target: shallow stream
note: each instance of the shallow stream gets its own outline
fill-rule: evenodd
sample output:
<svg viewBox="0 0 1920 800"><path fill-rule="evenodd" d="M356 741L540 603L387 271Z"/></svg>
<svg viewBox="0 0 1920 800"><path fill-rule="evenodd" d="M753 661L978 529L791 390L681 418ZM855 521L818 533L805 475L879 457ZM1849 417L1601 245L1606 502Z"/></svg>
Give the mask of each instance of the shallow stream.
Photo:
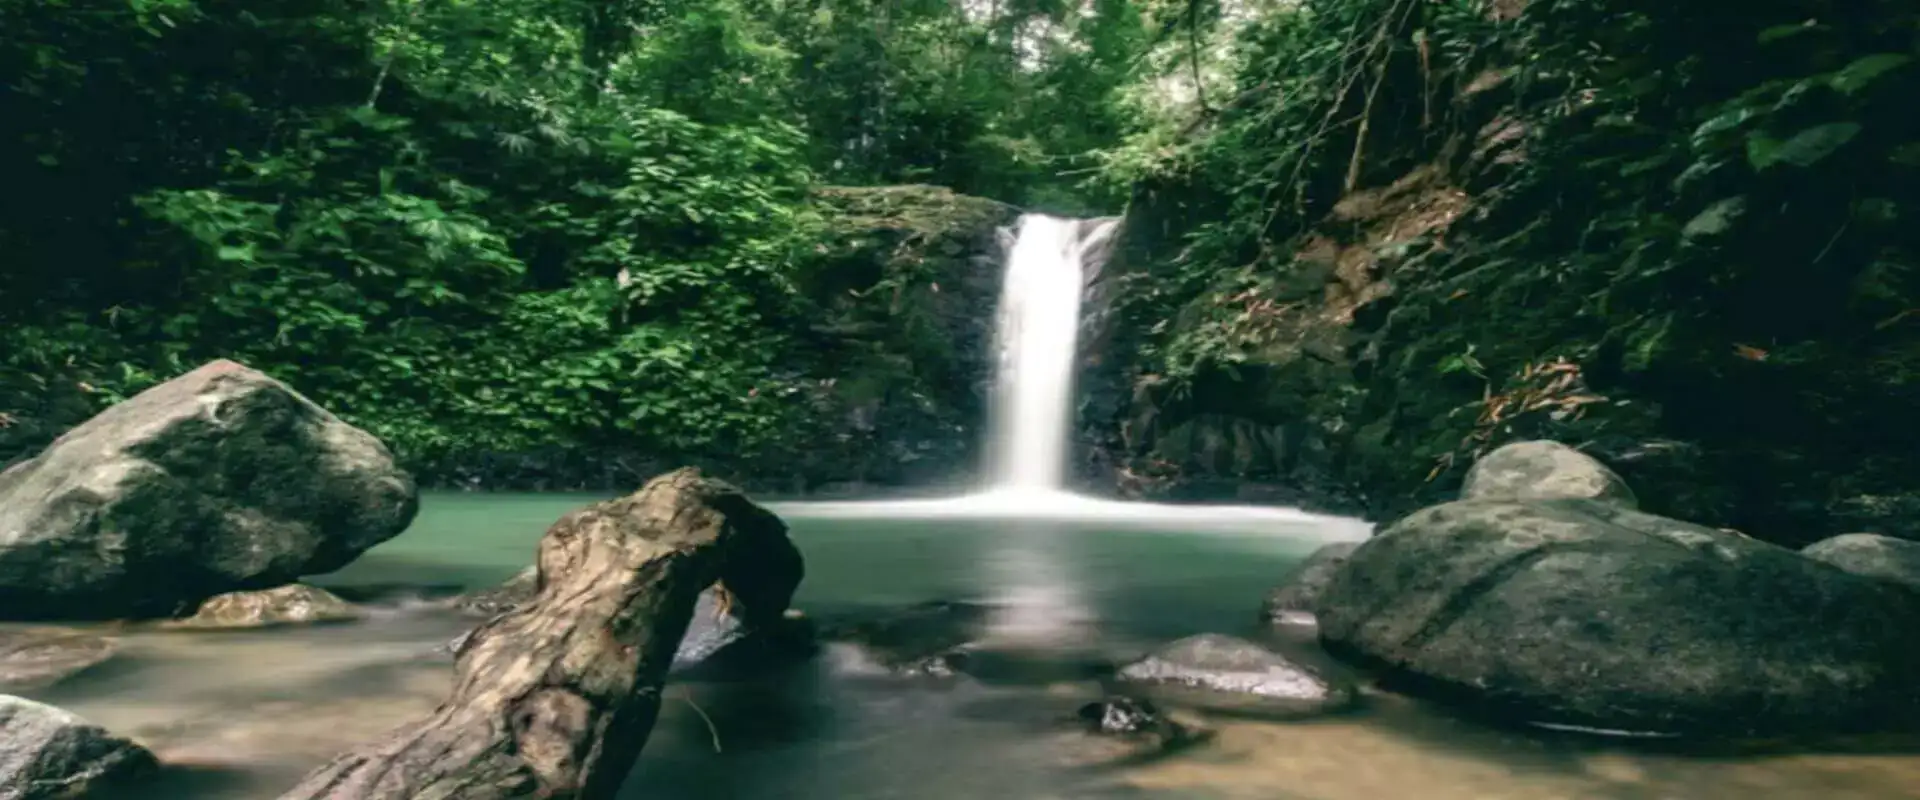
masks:
<svg viewBox="0 0 1920 800"><path fill-rule="evenodd" d="M1245 798L1261 800L1743 800L1802 797L1840 800L1920 797L1920 757L1895 753L1689 755L1548 733L1497 728L1392 695L1371 694L1362 711L1310 722L1283 724L1218 720L1215 740L1154 763L1114 769L1065 769L1055 748L1076 705L1090 698L1090 684L1025 672L943 683L886 676L845 648L831 648L806 666L760 683L677 683L624 797L700 800L938 800L1086 798ZM371 620L345 625L227 633L191 633L122 628L120 657L36 696L144 741L174 768L142 798L214 800L272 799L319 762L432 709L449 685L449 662L432 651L474 622L410 598L497 583L530 562L535 541L555 517L594 498L562 495L432 494L412 530L319 584L382 597ZM1265 592L1325 534L1311 523L1140 527L1066 520L843 519L811 515L801 504L780 507L807 559L808 574L795 605L813 614L857 613L942 598L987 601L1006 608L994 627L1001 644L1023 653L1128 653L1199 631L1261 636L1255 615ZM1274 645L1315 657L1308 642L1275 640Z"/></svg>

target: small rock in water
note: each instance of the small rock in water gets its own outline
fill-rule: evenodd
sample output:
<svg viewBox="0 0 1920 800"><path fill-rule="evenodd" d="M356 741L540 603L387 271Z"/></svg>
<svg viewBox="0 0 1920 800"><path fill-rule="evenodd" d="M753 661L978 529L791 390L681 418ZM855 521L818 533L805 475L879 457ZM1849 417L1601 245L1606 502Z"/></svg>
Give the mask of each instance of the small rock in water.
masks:
<svg viewBox="0 0 1920 800"><path fill-rule="evenodd" d="M112 734L65 710L9 695L0 695L0 798L7 800L72 800L141 797L131 785L157 769L157 760L142 746Z"/></svg>
<svg viewBox="0 0 1920 800"><path fill-rule="evenodd" d="M303 584L291 584L274 589L222 594L206 600L192 617L167 623L165 627L180 629L241 629L286 625L352 621L364 617L363 612L326 590Z"/></svg>
<svg viewBox="0 0 1920 800"><path fill-rule="evenodd" d="M1111 734L1132 734L1150 730L1161 722L1159 712L1149 701L1119 696L1083 706L1079 711L1080 718L1089 722L1095 732Z"/></svg>
<svg viewBox="0 0 1920 800"><path fill-rule="evenodd" d="M1284 718L1307 716L1335 711L1354 704L1358 692L1352 684L1331 678L1252 642L1220 634L1204 634L1178 640L1143 658L1122 667L1115 676L1120 684L1170 703L1221 712Z"/></svg>
<svg viewBox="0 0 1920 800"><path fill-rule="evenodd" d="M1360 543L1342 542L1322 546L1302 561L1281 585L1269 594L1262 612L1268 623L1274 625L1315 625L1319 598L1337 570L1346 563Z"/></svg>
<svg viewBox="0 0 1920 800"><path fill-rule="evenodd" d="M115 640L75 630L59 628L23 628L0 630L0 691L19 691L45 688L110 659L115 654Z"/></svg>
<svg viewBox="0 0 1920 800"><path fill-rule="evenodd" d="M1212 731L1197 717L1177 711L1163 711L1145 699L1122 696L1112 696L1083 706L1077 715L1083 730L1061 737L1054 743L1057 759L1067 766L1084 768L1135 764L1165 755L1208 738Z"/></svg>
<svg viewBox="0 0 1920 800"><path fill-rule="evenodd" d="M1832 537L1810 545L1801 550L1802 555L1857 575L1920 589L1920 543L1871 533L1853 533Z"/></svg>

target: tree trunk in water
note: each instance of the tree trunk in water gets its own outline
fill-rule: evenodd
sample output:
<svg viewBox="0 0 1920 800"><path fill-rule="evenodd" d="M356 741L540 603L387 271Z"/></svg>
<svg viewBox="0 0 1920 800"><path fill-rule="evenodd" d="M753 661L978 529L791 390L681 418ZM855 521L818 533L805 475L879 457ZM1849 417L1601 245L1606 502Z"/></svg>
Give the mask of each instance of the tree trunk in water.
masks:
<svg viewBox="0 0 1920 800"><path fill-rule="evenodd" d="M431 716L333 760L308 776L280 800L488 800L512 798L612 799L642 750L659 711L663 682L691 619L698 594L718 581L731 597L732 613L748 623L778 624L804 572L800 554L787 538L785 523L731 486L704 478L695 469L682 469L656 477L631 496L589 506L559 519L542 538L538 552L539 587L535 599L479 627L460 649L452 695Z"/></svg>

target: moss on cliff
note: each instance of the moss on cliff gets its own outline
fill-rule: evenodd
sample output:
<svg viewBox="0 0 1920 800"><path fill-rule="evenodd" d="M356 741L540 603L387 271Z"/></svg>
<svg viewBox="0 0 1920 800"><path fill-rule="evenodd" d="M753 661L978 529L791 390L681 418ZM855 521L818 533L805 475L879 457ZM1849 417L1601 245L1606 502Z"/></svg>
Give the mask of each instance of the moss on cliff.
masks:
<svg viewBox="0 0 1920 800"><path fill-rule="evenodd" d="M984 418L999 270L995 231L1020 213L1011 206L938 187L910 186L824 188L815 193L823 224L818 244L795 278L809 308L803 363L795 365L807 378L810 408L781 460L794 466L808 487L843 482L917 486L960 480L975 468L979 421Z"/></svg>

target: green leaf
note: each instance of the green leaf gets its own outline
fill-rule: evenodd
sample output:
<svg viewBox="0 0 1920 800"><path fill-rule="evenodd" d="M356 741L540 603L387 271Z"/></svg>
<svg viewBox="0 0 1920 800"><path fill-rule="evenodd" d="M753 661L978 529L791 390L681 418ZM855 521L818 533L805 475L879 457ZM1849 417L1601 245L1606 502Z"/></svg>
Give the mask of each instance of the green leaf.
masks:
<svg viewBox="0 0 1920 800"><path fill-rule="evenodd" d="M1747 154L1749 162L1756 170L1763 170L1781 163L1802 167L1809 167L1825 159L1853 140L1861 130L1859 123L1839 122L1821 125L1803 130L1783 142L1761 131L1750 134L1747 140Z"/></svg>
<svg viewBox="0 0 1920 800"><path fill-rule="evenodd" d="M1702 142L1717 134L1737 129L1755 117L1759 111L1753 106L1739 106L1726 111L1708 120L1697 127L1691 136L1697 150Z"/></svg>
<svg viewBox="0 0 1920 800"><path fill-rule="evenodd" d="M1908 55L1899 53L1877 53L1862 57L1835 73L1830 80L1831 87L1844 94L1853 95L1870 85L1881 76L1910 62L1912 58Z"/></svg>
<svg viewBox="0 0 1920 800"><path fill-rule="evenodd" d="M1783 40L1806 32L1823 29L1815 20L1810 19L1802 22L1774 26L1762 30L1757 37L1757 42L1764 45Z"/></svg>
<svg viewBox="0 0 1920 800"><path fill-rule="evenodd" d="M1754 132L1747 137L1746 144L1747 160L1754 169L1759 170L1769 168L1779 160L1778 153L1783 143L1763 132Z"/></svg>

